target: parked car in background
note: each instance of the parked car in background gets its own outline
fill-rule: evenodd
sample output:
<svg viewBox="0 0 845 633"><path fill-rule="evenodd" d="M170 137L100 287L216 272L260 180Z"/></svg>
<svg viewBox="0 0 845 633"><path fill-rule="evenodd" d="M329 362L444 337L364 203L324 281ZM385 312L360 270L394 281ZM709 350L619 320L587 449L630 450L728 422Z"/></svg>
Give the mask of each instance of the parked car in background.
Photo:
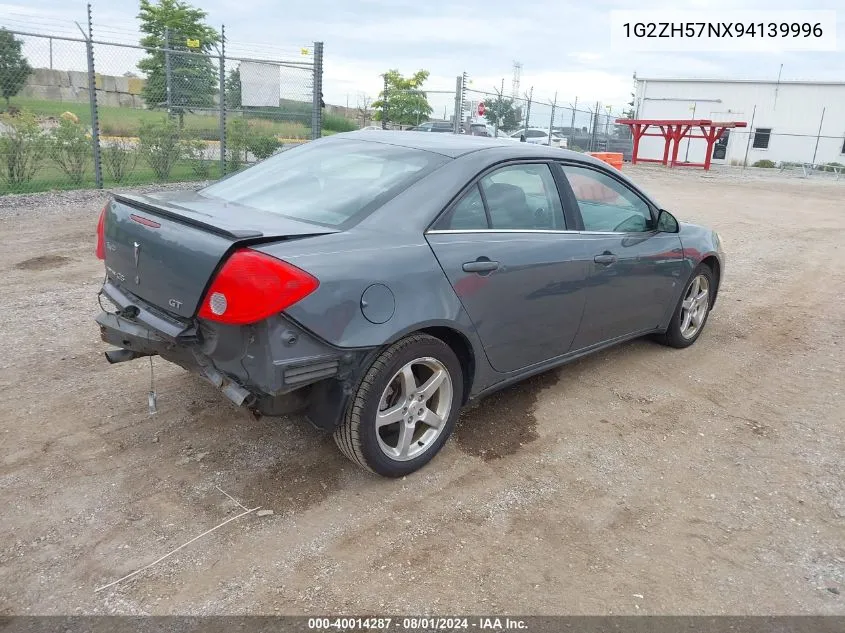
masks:
<svg viewBox="0 0 845 633"><path fill-rule="evenodd" d="M525 142L534 144L547 145L558 148L567 148L567 138L553 131L550 133L548 129L540 128L524 128L511 133L510 137L520 141L524 134Z"/></svg>
<svg viewBox="0 0 845 633"><path fill-rule="evenodd" d="M722 279L723 255L719 236L713 230L679 221L627 177L593 157L540 145L450 134L431 135L358 130L322 138L280 153L202 189L144 194L114 193L99 217L96 251L105 271L98 322L102 339L117 348L105 353L111 364L156 355L201 375L235 403L264 415L282 415L300 407L313 424L333 434L339 449L356 464L387 477L405 476L426 464L446 443L463 405L523 379L623 341L649 335L674 348L690 347L703 331ZM136 384L114 397L144 390ZM520 425L521 411L507 423Z"/></svg>
<svg viewBox="0 0 845 633"><path fill-rule="evenodd" d="M597 131L594 135L586 128L575 128L565 127L552 129L555 134L568 140L567 148L586 151L622 153L624 161L630 161L633 153L633 141L625 126L615 126L623 129L606 135L603 128Z"/></svg>
<svg viewBox="0 0 845 633"><path fill-rule="evenodd" d="M367 131L382 130L382 127L379 125L370 125L359 129L362 131Z"/></svg>
<svg viewBox="0 0 845 633"><path fill-rule="evenodd" d="M496 136L494 127L488 124L475 122L465 125L466 133L470 135L477 136L488 137L492 138Z"/></svg>
<svg viewBox="0 0 845 633"><path fill-rule="evenodd" d="M431 132L436 132L449 133L454 132L454 127L452 122L448 121L439 121L431 120L408 129L408 131Z"/></svg>

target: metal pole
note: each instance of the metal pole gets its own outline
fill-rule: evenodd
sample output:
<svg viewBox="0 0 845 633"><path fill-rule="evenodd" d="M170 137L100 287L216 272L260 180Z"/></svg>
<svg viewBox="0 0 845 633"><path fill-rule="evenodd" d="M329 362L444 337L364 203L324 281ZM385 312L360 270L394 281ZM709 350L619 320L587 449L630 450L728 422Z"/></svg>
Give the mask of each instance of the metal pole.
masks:
<svg viewBox="0 0 845 633"><path fill-rule="evenodd" d="M219 60L219 128L220 152L220 174L222 178L226 172L226 119L225 60L225 25L221 25L221 44Z"/></svg>
<svg viewBox="0 0 845 633"><path fill-rule="evenodd" d="M91 116L92 142L95 182L97 188L103 188L103 182L101 166L101 159L99 137L99 125L97 104L95 71L93 42L92 19L92 12L91 5L87 4L88 30L87 34L77 22L77 25L84 37L86 42L88 74L89 103Z"/></svg>
<svg viewBox="0 0 845 633"><path fill-rule="evenodd" d="M455 112L453 124L453 133L459 133L460 120L462 116L462 105L463 97L462 93L463 85L463 80L462 76L457 76L456 79L454 112ZM445 113L445 106L444 111Z"/></svg>
<svg viewBox="0 0 845 633"><path fill-rule="evenodd" d="M387 129L388 107L388 80L386 72L384 78L383 94L382 103L382 129Z"/></svg>
<svg viewBox="0 0 845 633"><path fill-rule="evenodd" d="M526 115L525 119L525 123L526 139L527 137L527 131L529 126L531 105L532 101L533 93L533 85L530 89L529 93L526 94L527 102Z"/></svg>
<svg viewBox="0 0 845 633"><path fill-rule="evenodd" d="M165 56L166 90L166 105L168 116L171 116L171 107L172 103L171 98L171 71L170 46L169 27L165 27L165 48L164 52Z"/></svg>
<svg viewBox="0 0 845 633"><path fill-rule="evenodd" d="M753 108L751 121L749 129L748 137L746 145L746 149L742 167L742 171L744 171L747 165L748 159L748 155L751 142L752 135L754 134L754 123L756 112L756 103Z"/></svg>
<svg viewBox="0 0 845 633"><path fill-rule="evenodd" d="M689 149L691 138L688 137L687 140L685 156L685 163L688 163ZM695 120L695 114L697 103L695 102L693 103L691 120Z"/></svg>
<svg viewBox="0 0 845 633"><path fill-rule="evenodd" d="M574 135L575 121L578 101L578 97L576 96L572 111L570 131L570 137L569 142L570 148L574 143Z"/></svg>
<svg viewBox="0 0 845 633"><path fill-rule="evenodd" d="M554 99L552 104L551 111L549 130L549 134L547 144L549 147L551 144L552 129L554 125L555 108L556 106L557 93L556 91Z"/></svg>
<svg viewBox="0 0 845 633"><path fill-rule="evenodd" d="M598 100L596 103L595 114L593 117L592 135L590 141L590 151L594 151L595 145L595 139L598 132L599 119L600 107L600 103Z"/></svg>
<svg viewBox="0 0 845 633"><path fill-rule="evenodd" d="M826 107L823 107L820 122L816 140L812 162L812 166L815 166L816 161L816 157L823 123L825 114Z"/></svg>
<svg viewBox="0 0 845 633"><path fill-rule="evenodd" d="M312 141L321 137L322 129L322 93L323 57L323 42L314 42L313 92L312 119Z"/></svg>
<svg viewBox="0 0 845 633"><path fill-rule="evenodd" d="M52 71L53 67L53 42L52 38L49 38L49 67Z"/></svg>
<svg viewBox="0 0 845 633"><path fill-rule="evenodd" d="M498 137L498 131L502 121L504 104L504 77L501 81L501 86L500 90L498 94L498 103L497 122L494 131L496 137ZM513 102L511 104L513 107Z"/></svg>

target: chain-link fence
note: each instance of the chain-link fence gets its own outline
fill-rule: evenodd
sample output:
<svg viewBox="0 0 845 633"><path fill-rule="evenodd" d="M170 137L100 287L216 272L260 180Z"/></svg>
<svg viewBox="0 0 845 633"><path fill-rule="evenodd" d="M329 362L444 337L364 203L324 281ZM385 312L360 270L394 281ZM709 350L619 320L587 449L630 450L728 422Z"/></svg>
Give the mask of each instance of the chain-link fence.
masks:
<svg viewBox="0 0 845 633"><path fill-rule="evenodd" d="M626 159L630 157L632 144L630 130L625 126L616 124L616 118L609 109L599 102L581 106L557 101L533 98L532 90L521 96L506 95L503 91L490 92L463 87L461 126L465 132L483 134L485 126L488 135L509 137L516 140L584 151L602 152L607 151L623 153Z"/></svg>
<svg viewBox="0 0 845 633"><path fill-rule="evenodd" d="M97 40L90 25L79 37L48 35L20 30L0 29L0 93L4 98L0 120L0 194L84 187L108 187L147 183L214 179L272 154L286 144L299 143L321 136L324 119L322 93L322 42L300 48L299 58L270 60L227 54L225 36L200 37L168 30L158 36L147 35L137 44Z"/></svg>

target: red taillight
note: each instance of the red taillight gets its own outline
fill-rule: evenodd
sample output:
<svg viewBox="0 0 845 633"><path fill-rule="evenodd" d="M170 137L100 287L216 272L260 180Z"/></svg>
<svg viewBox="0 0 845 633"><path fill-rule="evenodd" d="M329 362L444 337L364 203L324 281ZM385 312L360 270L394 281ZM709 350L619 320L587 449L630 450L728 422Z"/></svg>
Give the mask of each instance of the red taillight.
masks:
<svg viewBox="0 0 845 633"><path fill-rule="evenodd" d="M282 311L312 293L319 285L319 281L301 269L278 259L250 249L241 249L232 254L215 277L203 300L198 313L200 318L228 324L242 325L257 322Z"/></svg>
<svg viewBox="0 0 845 633"><path fill-rule="evenodd" d="M104 230L105 218L108 207L108 203L103 209L100 214L97 226L97 231L96 254L97 258L101 260L105 260L105 239Z"/></svg>

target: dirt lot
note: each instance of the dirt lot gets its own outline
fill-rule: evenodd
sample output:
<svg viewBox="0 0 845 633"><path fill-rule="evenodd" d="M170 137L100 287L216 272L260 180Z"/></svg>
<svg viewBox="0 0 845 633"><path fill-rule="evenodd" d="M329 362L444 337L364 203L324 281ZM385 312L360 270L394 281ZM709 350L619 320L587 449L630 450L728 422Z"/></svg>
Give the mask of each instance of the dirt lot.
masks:
<svg viewBox="0 0 845 633"><path fill-rule="evenodd" d="M627 344L502 392L464 415L454 438L429 468L396 482L365 474L340 456L331 440L297 419L252 419L200 380L160 360L155 363L160 413L148 416L149 363L141 361L109 367L93 320L102 265L93 255L95 223L105 195L88 192L0 199L0 404L0 505L0 614L57 614L362 613L637 614L845 614L845 422L842 374L845 343L845 184L764 174L748 176L640 168L627 170L683 219L710 224L722 233L729 256L721 297L700 341L687 351L672 350L644 341ZM243 516L126 583L98 593L93 590L146 564L242 510L217 487L247 506L272 509L274 516Z"/></svg>

